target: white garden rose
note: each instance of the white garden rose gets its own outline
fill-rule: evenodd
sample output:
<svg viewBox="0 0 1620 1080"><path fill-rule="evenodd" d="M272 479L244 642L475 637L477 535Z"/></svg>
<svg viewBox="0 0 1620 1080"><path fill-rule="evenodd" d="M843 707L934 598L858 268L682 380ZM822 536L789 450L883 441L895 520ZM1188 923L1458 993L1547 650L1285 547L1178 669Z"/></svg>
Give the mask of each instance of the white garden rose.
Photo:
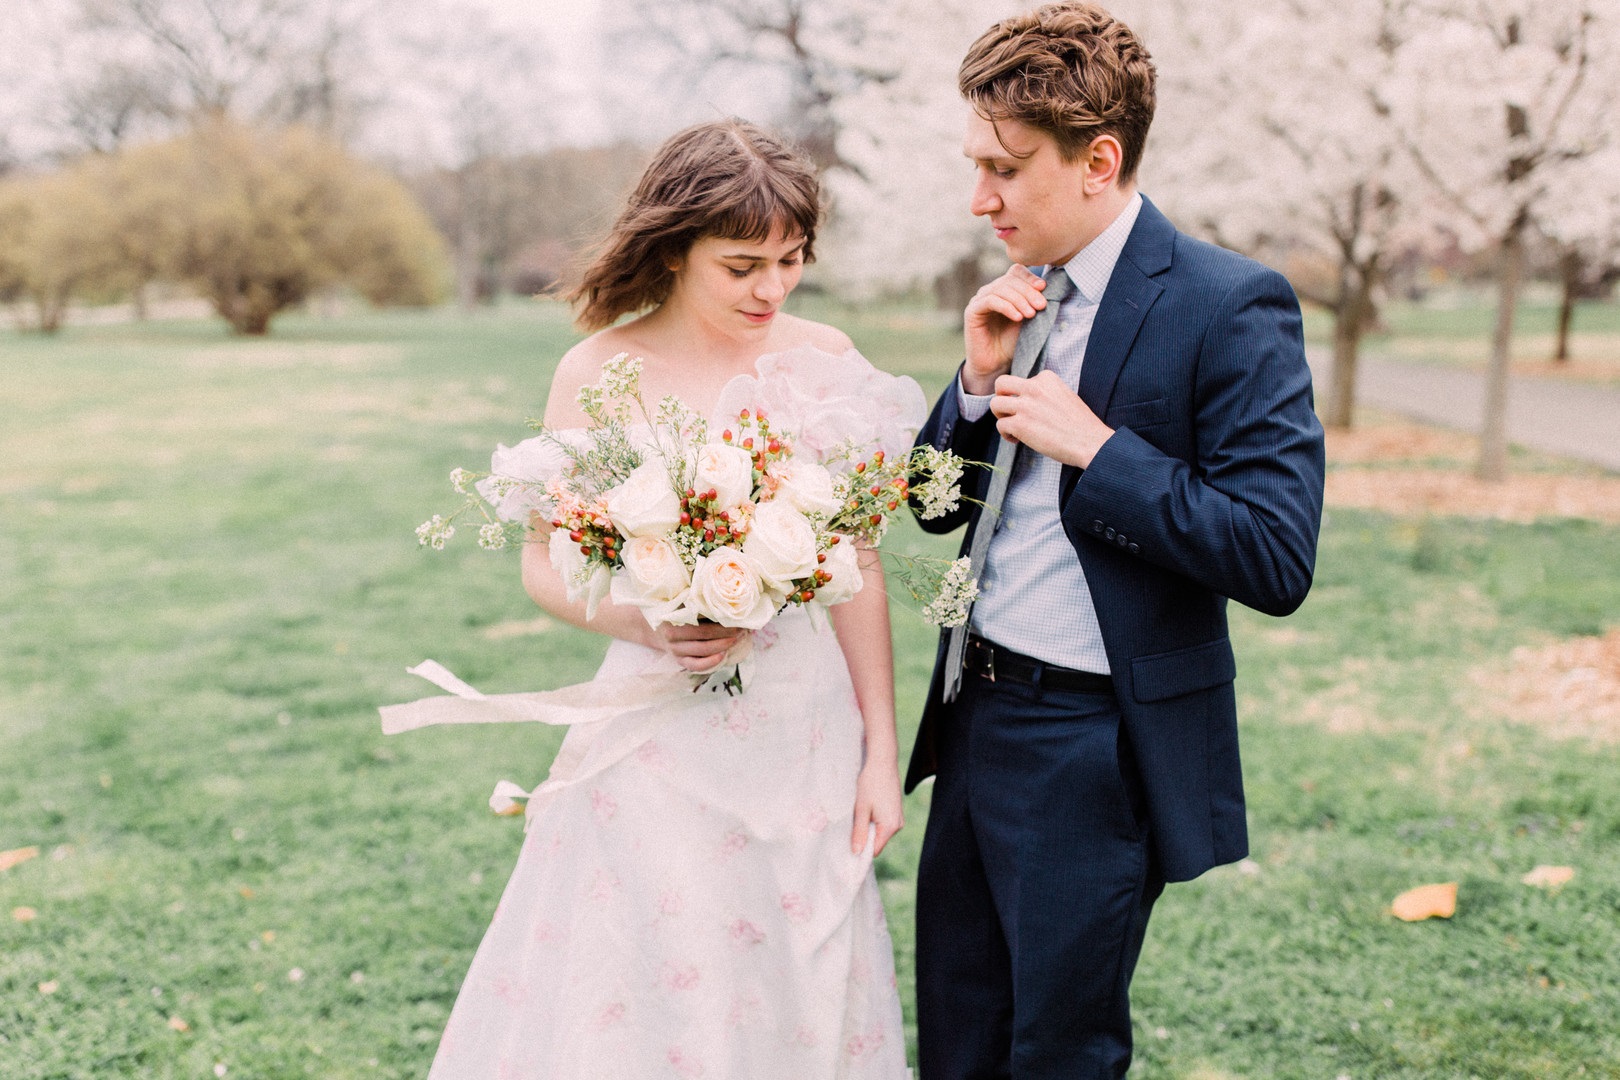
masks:
<svg viewBox="0 0 1620 1080"><path fill-rule="evenodd" d="M716 503L720 508L725 509L749 502L753 492L753 459L750 453L740 448L722 443L708 443L699 449L696 457L693 488L701 494L713 489L716 493Z"/></svg>
<svg viewBox="0 0 1620 1080"><path fill-rule="evenodd" d="M774 615L777 604L764 587L748 556L737 548L721 547L698 559L693 571L691 602L699 614L721 625L753 630L763 627Z"/></svg>
<svg viewBox="0 0 1620 1080"><path fill-rule="evenodd" d="M612 577L611 594L613 602L638 607L651 626L678 620L674 617L689 599L690 574L675 546L668 539L645 536L628 539L621 550L622 569Z"/></svg>
<svg viewBox="0 0 1620 1080"><path fill-rule="evenodd" d="M859 555L856 543L845 535L839 542L828 549L826 562L821 565L821 569L831 575L831 579L816 591L816 600L827 605L842 603L852 598L862 587L864 580L859 563Z"/></svg>
<svg viewBox="0 0 1620 1080"><path fill-rule="evenodd" d="M605 501L609 517L617 528L627 537L666 535L677 527L681 513L680 500L673 487L667 470L660 460L647 460L631 472L625 480L606 494Z"/></svg>
<svg viewBox="0 0 1620 1080"><path fill-rule="evenodd" d="M794 580L810 576L817 567L815 534L807 518L793 506L781 500L758 504L742 547L767 588L785 594Z"/></svg>
<svg viewBox="0 0 1620 1080"><path fill-rule="evenodd" d="M591 564L578 545L564 528L554 528L549 535L548 550L550 563L560 574L566 586L568 599L572 601L585 600L587 619L593 618L601 601L609 592L612 574L604 564Z"/></svg>
<svg viewBox="0 0 1620 1080"><path fill-rule="evenodd" d="M774 461L766 471L778 484L776 500L784 500L803 513L829 517L840 509L840 503L835 494L831 472L815 462L790 459Z"/></svg>

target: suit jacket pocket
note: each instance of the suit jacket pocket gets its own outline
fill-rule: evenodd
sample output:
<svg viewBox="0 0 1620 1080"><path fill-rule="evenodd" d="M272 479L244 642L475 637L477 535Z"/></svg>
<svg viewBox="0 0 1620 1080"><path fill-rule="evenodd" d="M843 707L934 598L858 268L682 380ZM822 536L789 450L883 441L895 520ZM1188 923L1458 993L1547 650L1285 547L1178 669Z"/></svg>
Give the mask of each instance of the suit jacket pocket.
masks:
<svg viewBox="0 0 1620 1080"><path fill-rule="evenodd" d="M1144 401L1117 405L1107 410L1106 422L1115 427L1128 427L1134 430L1138 430L1165 423L1169 418L1168 401L1163 397Z"/></svg>
<svg viewBox="0 0 1620 1080"><path fill-rule="evenodd" d="M1229 639L1222 638L1211 642L1170 652L1137 658L1132 661L1132 691L1136 700L1143 703L1163 701L1231 682L1235 679L1235 662Z"/></svg>

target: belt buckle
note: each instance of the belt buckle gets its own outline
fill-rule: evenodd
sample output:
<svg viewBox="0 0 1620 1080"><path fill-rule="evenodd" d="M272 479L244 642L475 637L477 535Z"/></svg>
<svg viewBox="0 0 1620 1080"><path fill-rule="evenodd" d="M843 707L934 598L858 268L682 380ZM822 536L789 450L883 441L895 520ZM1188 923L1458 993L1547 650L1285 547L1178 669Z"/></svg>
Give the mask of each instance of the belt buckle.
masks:
<svg viewBox="0 0 1620 1080"><path fill-rule="evenodd" d="M986 641L977 638L969 642L970 647L983 654L983 668L975 673L993 683L996 679L993 647Z"/></svg>

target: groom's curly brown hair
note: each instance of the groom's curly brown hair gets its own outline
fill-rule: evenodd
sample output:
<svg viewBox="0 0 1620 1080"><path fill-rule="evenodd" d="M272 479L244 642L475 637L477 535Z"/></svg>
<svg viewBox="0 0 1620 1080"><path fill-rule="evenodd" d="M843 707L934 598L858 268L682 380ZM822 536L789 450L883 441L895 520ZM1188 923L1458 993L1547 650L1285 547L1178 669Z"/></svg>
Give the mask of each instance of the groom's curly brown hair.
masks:
<svg viewBox="0 0 1620 1080"><path fill-rule="evenodd" d="M1130 29L1096 4L1064 0L993 25L970 48L959 69L959 91L980 115L989 121L1014 120L1052 136L1064 161L1076 161L1100 135L1113 135L1122 146L1121 181L1131 180L1137 171L1156 106L1155 69L1148 51Z"/></svg>

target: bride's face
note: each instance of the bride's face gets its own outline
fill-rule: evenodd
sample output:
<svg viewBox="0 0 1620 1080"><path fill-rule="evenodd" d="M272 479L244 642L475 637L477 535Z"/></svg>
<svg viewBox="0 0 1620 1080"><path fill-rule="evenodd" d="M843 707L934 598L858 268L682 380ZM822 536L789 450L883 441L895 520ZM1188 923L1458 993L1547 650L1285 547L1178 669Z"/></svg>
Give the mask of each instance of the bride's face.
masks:
<svg viewBox="0 0 1620 1080"><path fill-rule="evenodd" d="M786 235L779 228L763 241L736 240L710 236L696 241L676 268L676 280L670 296L684 311L728 335L762 335L768 331L783 301L799 282L803 269L803 235Z"/></svg>

